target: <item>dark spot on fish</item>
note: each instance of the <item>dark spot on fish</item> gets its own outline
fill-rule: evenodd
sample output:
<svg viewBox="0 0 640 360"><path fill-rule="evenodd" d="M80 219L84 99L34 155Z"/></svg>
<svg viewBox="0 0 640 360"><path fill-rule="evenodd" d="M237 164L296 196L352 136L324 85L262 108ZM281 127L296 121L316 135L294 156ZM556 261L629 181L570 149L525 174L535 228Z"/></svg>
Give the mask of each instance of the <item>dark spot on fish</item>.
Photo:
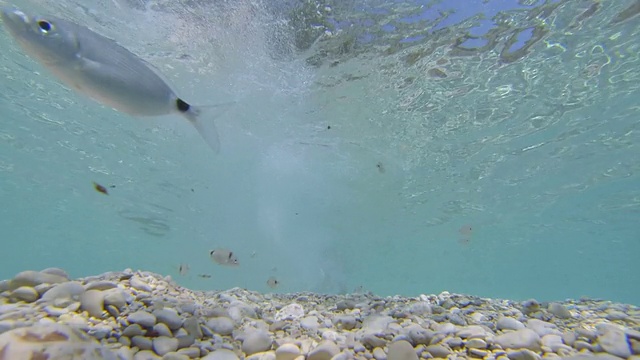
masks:
<svg viewBox="0 0 640 360"><path fill-rule="evenodd" d="M177 109L181 112L188 112L191 106L187 103L181 99L178 98L176 101Z"/></svg>
<svg viewBox="0 0 640 360"><path fill-rule="evenodd" d="M229 252L228 258L231 259L233 255L233 252Z"/></svg>
<svg viewBox="0 0 640 360"><path fill-rule="evenodd" d="M106 187L95 182L93 182L93 183L95 190L106 195L108 195L108 191Z"/></svg>
<svg viewBox="0 0 640 360"><path fill-rule="evenodd" d="M215 251L216 250L212 250L211 252L210 250L210 256L214 256L213 255Z"/></svg>

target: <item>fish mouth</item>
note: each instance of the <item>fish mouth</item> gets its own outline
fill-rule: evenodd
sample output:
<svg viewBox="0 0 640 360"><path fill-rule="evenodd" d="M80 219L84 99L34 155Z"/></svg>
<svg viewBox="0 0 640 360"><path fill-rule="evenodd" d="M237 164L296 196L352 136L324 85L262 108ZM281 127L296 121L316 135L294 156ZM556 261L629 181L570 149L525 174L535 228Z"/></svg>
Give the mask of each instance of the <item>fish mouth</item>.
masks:
<svg viewBox="0 0 640 360"><path fill-rule="evenodd" d="M23 25L23 26L30 23L29 17L23 12L15 8L4 8L0 10L0 16L5 24L10 26Z"/></svg>

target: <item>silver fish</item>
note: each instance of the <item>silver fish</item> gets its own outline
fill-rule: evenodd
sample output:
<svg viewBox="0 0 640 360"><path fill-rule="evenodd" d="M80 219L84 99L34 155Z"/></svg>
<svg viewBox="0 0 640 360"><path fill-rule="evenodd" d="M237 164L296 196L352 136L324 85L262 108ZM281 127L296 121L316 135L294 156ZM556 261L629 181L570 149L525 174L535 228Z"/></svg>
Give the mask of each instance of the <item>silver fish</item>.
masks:
<svg viewBox="0 0 640 360"><path fill-rule="evenodd" d="M268 286L269 287L273 289L277 288L279 284L279 282L276 277L271 276L266 282Z"/></svg>
<svg viewBox="0 0 640 360"><path fill-rule="evenodd" d="M156 116L172 114L180 114L187 118L195 127L208 144L215 152L219 151L219 138L213 119L222 114L231 103L202 107L195 107L178 97L166 81L143 60L114 41L78 24L52 16L30 16L17 9L7 8L0 12L5 27L26 53L37 60L64 83L78 91L101 103L133 116Z"/></svg>
<svg viewBox="0 0 640 360"><path fill-rule="evenodd" d="M178 268L178 271L181 276L186 276L189 272L190 268L189 264L183 263L181 263Z"/></svg>
<svg viewBox="0 0 640 360"><path fill-rule="evenodd" d="M210 251L210 256L213 261L221 265L232 266L239 266L239 261L233 252L227 249L218 248Z"/></svg>

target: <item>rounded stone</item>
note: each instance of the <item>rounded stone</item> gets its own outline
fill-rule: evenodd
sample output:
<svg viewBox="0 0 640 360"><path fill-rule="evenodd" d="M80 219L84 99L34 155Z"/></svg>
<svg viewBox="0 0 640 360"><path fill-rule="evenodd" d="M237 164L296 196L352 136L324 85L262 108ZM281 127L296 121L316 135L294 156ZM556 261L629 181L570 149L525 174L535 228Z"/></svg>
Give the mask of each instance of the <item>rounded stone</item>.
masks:
<svg viewBox="0 0 640 360"><path fill-rule="evenodd" d="M158 323L153 326L153 331L157 333L159 336L163 336L172 337L173 335L171 331L166 324L162 323Z"/></svg>
<svg viewBox="0 0 640 360"><path fill-rule="evenodd" d="M80 298L81 309L88 312L90 316L98 318L102 318L104 309L104 295L102 291L98 290L88 290L81 295Z"/></svg>
<svg viewBox="0 0 640 360"><path fill-rule="evenodd" d="M281 345L275 350L276 360L293 360L302 354L301 353L299 348L297 345L290 343L286 343Z"/></svg>
<svg viewBox="0 0 640 360"><path fill-rule="evenodd" d="M418 360L418 357L413 347L409 342L403 340L395 342L389 345L388 349L387 360Z"/></svg>
<svg viewBox="0 0 640 360"><path fill-rule="evenodd" d="M548 311L558 318L563 319L568 319L572 317L572 316L569 310L563 305L559 303L550 303L548 306Z"/></svg>
<svg viewBox="0 0 640 360"><path fill-rule="evenodd" d="M325 340L320 343L317 347L310 351L306 359L309 360L330 360L334 356L340 353L340 348L332 341Z"/></svg>
<svg viewBox="0 0 640 360"><path fill-rule="evenodd" d="M508 359L513 360L541 360L541 356L538 354L528 349L521 349L523 350L508 351L507 353Z"/></svg>
<svg viewBox="0 0 640 360"><path fill-rule="evenodd" d="M152 292L152 287L145 281L140 278L139 276L135 275L129 280L130 282L130 286L135 289L144 291L148 292Z"/></svg>
<svg viewBox="0 0 640 360"><path fill-rule="evenodd" d="M190 316L192 317L187 317L183 322L183 328L186 332L188 334L194 338L195 339L199 339L203 338L203 332L199 322L198 318L194 316Z"/></svg>
<svg viewBox="0 0 640 360"><path fill-rule="evenodd" d="M442 358L448 358L449 355L452 354L452 350L449 348L439 344L433 344L435 345L430 345L426 347L425 346L425 351L432 355L433 357Z"/></svg>
<svg viewBox="0 0 640 360"><path fill-rule="evenodd" d="M224 336L231 335L235 327L235 324L233 320L227 317L217 317L211 319L206 322L206 326L213 331L213 332Z"/></svg>
<svg viewBox="0 0 640 360"><path fill-rule="evenodd" d="M64 278L69 279L69 277L68 273L64 270L59 268L51 267L52 268L47 268L45 269L40 271L40 273L55 275Z"/></svg>
<svg viewBox="0 0 640 360"><path fill-rule="evenodd" d="M42 300L49 302L53 302L57 300L63 300L70 299L74 301L78 300L85 290L83 285L80 283L75 281L71 281L56 285L45 292L42 296Z"/></svg>
<svg viewBox="0 0 640 360"><path fill-rule="evenodd" d="M102 291L111 289L116 288L117 288L117 284L113 282L109 281L95 281L97 282L92 282L86 285L85 288L87 290L102 290Z"/></svg>
<svg viewBox="0 0 640 360"><path fill-rule="evenodd" d="M162 356L168 353L177 351L178 347L178 340L174 338L165 336L160 336L153 339L153 349L156 354Z"/></svg>
<svg viewBox="0 0 640 360"><path fill-rule="evenodd" d="M374 348L372 353L373 357L377 360L387 360L387 356L383 349L378 347L377 347L375 348Z"/></svg>
<svg viewBox="0 0 640 360"><path fill-rule="evenodd" d="M319 325L317 316L309 316L305 317L300 320L300 325L303 329L310 330L314 331L318 329Z"/></svg>
<svg viewBox="0 0 640 360"><path fill-rule="evenodd" d="M27 286L34 287L41 284L54 284L67 282L69 278L60 275L45 273L34 271L24 271L17 274L11 281L9 285L11 289L15 289L22 286Z"/></svg>
<svg viewBox="0 0 640 360"><path fill-rule="evenodd" d="M291 320L297 320L303 317L305 313L303 308L301 305L294 303L285 306L276 313L275 318L276 321Z"/></svg>
<svg viewBox="0 0 640 360"><path fill-rule="evenodd" d="M200 354L200 349L196 347L186 347L188 348L183 348L178 350L178 353L181 354L188 356L190 358L199 358L201 353Z"/></svg>
<svg viewBox="0 0 640 360"><path fill-rule="evenodd" d="M159 322L167 325L171 330L175 330L179 329L182 325L183 321L181 317L178 314L176 310L169 308L165 308L153 311L153 316L154 314L158 322Z"/></svg>
<svg viewBox="0 0 640 360"><path fill-rule="evenodd" d="M629 358L632 354L628 341L627 336L624 330L618 326L612 324L602 323L595 326L598 334L598 342L602 347L603 350L612 355L624 358Z"/></svg>
<svg viewBox="0 0 640 360"><path fill-rule="evenodd" d="M347 310L351 310L355 308L356 304L354 301L350 300L341 300L343 301L339 301L336 305L337 310L342 311Z"/></svg>
<svg viewBox="0 0 640 360"><path fill-rule="evenodd" d="M386 343L386 341L374 335L375 334L368 333L363 336L361 340L362 344L366 346L371 348L380 347L384 346Z"/></svg>
<svg viewBox="0 0 640 360"><path fill-rule="evenodd" d="M351 330L355 328L357 324L357 321L355 317L351 315L341 315L343 316L338 316L333 319L333 323L339 327L345 330Z"/></svg>
<svg viewBox="0 0 640 360"><path fill-rule="evenodd" d="M39 295L37 291L32 287L26 286L21 286L16 289L12 292L11 296L18 300L20 300L29 303L36 301L39 297Z"/></svg>
<svg viewBox="0 0 640 360"><path fill-rule="evenodd" d="M153 346L153 340L150 338L142 336L133 336L135 337L131 338L131 343L135 346L139 348L141 350L151 350Z"/></svg>
<svg viewBox="0 0 640 360"><path fill-rule="evenodd" d="M519 330L525 328L525 325L521 322L516 319L509 317L501 317L497 320L496 324L496 328L499 330Z"/></svg>
<svg viewBox="0 0 640 360"><path fill-rule="evenodd" d="M110 289L105 291L104 292L104 305L110 305L114 306L121 311L127 304L125 295L123 291L119 289Z"/></svg>
<svg viewBox="0 0 640 360"><path fill-rule="evenodd" d="M101 345L98 341L79 330L62 324L50 323L18 328L0 334L0 359L48 359L52 360L71 359L98 360L117 358L115 354L105 346Z"/></svg>
<svg viewBox="0 0 640 360"><path fill-rule="evenodd" d="M162 360L189 360L190 358L189 356L175 352L171 352L166 354L162 357Z"/></svg>
<svg viewBox="0 0 640 360"><path fill-rule="evenodd" d="M245 358L245 360L276 360L275 352L273 351L265 351L267 352L262 352L254 354Z"/></svg>
<svg viewBox="0 0 640 360"><path fill-rule="evenodd" d="M534 331L530 329L526 328L499 335L495 337L494 341L504 349L528 349L536 351L540 351L540 336Z"/></svg>
<svg viewBox="0 0 640 360"><path fill-rule="evenodd" d="M233 351L226 349L219 349L211 352L204 357L201 358L201 360L239 360L239 358Z"/></svg>
<svg viewBox="0 0 640 360"><path fill-rule="evenodd" d="M122 333L123 335L131 338L131 337L144 335L144 331L142 327L138 324L131 324L124 329Z"/></svg>
<svg viewBox="0 0 640 360"><path fill-rule="evenodd" d="M133 360L160 360L161 358L151 350L146 350L138 351L134 356Z"/></svg>
<svg viewBox="0 0 640 360"><path fill-rule="evenodd" d="M429 344L431 340L435 334L431 331L426 329L419 325L415 324L408 327L408 335L412 342L416 345L422 344L425 345Z"/></svg>
<svg viewBox="0 0 640 360"><path fill-rule="evenodd" d="M486 349L488 345L487 345L486 341L476 338L466 340L465 347L469 348L482 349Z"/></svg>
<svg viewBox="0 0 640 360"><path fill-rule="evenodd" d="M242 351L247 355L251 355L260 352L266 351L270 349L273 341L271 337L268 333L264 331L257 330L249 333L245 338L242 343Z"/></svg>
<svg viewBox="0 0 640 360"><path fill-rule="evenodd" d="M156 322L156 317L152 314L143 310L140 310L135 312L128 315L127 318L130 323L137 324L141 325L142 327L151 328Z"/></svg>

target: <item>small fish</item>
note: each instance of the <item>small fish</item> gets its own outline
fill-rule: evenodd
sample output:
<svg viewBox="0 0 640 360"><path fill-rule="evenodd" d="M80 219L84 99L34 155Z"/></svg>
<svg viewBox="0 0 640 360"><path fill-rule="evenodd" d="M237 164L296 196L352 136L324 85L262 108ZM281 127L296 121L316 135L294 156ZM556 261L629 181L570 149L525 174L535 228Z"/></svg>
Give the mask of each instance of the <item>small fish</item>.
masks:
<svg viewBox="0 0 640 360"><path fill-rule="evenodd" d="M114 41L76 23L52 16L30 16L17 9L5 8L0 13L4 26L26 53L37 60L62 82L96 101L133 116L156 116L172 114L181 114L193 125L216 154L219 150L218 134L213 119L223 113L231 103L202 107L194 107L179 97L165 80L143 60ZM211 111L220 107L215 114Z"/></svg>
<svg viewBox="0 0 640 360"><path fill-rule="evenodd" d="M276 278L272 276L272 277L269 278L266 283L267 283L268 286L273 289L277 288L280 283Z"/></svg>
<svg viewBox="0 0 640 360"><path fill-rule="evenodd" d="M208 274L198 274L197 276L201 278L211 278L212 276Z"/></svg>
<svg viewBox="0 0 640 360"><path fill-rule="evenodd" d="M178 271L181 276L185 276L189 273L190 267L189 265L185 263L181 263L179 266Z"/></svg>
<svg viewBox="0 0 640 360"><path fill-rule="evenodd" d="M459 237L458 242L463 245L467 245L470 243L472 235L473 229L473 227L469 224L464 224L459 230Z"/></svg>
<svg viewBox="0 0 640 360"><path fill-rule="evenodd" d="M237 258L232 251L225 249L220 248L210 251L210 256L212 260L218 264L222 265L231 266L238 266L239 262Z"/></svg>
<svg viewBox="0 0 640 360"><path fill-rule="evenodd" d="M93 183L95 190L106 195L109 195L108 192L107 188L104 186L95 182L93 182Z"/></svg>
<svg viewBox="0 0 640 360"><path fill-rule="evenodd" d="M386 171L384 166L382 162L378 162L376 165L377 168L380 173L385 173L385 171Z"/></svg>

